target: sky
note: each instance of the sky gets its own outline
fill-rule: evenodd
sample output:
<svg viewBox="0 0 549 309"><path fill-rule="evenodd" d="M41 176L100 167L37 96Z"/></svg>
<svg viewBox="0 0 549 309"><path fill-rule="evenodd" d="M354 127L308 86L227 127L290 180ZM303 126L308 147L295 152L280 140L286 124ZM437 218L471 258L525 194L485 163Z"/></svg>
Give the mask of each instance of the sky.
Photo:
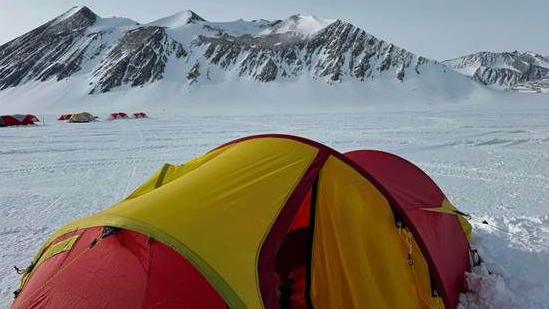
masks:
<svg viewBox="0 0 549 309"><path fill-rule="evenodd" d="M70 0L0 0L0 45L35 28L74 6L85 5L102 17L122 16L144 23L187 9L192 10L207 20L216 21L227 21L242 18L246 20L262 18L273 20L284 18L297 13L331 19L339 18L350 22L372 34L420 55L439 60L449 59L479 51L533 51L549 56L549 1L545 0L394 0L375 1L367 0L278 0L274 1L250 0L115 0L76 1Z"/></svg>

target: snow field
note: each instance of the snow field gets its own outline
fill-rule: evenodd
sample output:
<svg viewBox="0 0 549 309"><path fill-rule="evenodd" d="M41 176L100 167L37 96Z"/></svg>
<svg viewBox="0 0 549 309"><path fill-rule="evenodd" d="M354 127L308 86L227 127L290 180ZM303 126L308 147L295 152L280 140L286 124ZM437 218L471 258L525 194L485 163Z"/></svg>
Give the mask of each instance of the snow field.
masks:
<svg viewBox="0 0 549 309"><path fill-rule="evenodd" d="M372 109L365 112L318 114L280 114L233 116L219 114L208 116L178 114L166 112L150 112L151 119L108 121L78 124L54 121L56 115L47 115L45 126L0 129L0 291L0 307L8 306L19 279L12 266L25 267L45 239L59 227L78 217L90 214L110 206L124 198L166 162L180 164L228 141L248 135L273 132L299 135L319 141L343 152L356 149L380 149L398 154L417 164L433 178L458 208L488 222L497 229L474 221L473 247L477 248L486 263L467 277L472 291L461 296L462 308L549 308L549 124L549 106L518 104L513 106L482 107L467 105L458 107L434 108L430 106L404 112L399 109Z"/></svg>

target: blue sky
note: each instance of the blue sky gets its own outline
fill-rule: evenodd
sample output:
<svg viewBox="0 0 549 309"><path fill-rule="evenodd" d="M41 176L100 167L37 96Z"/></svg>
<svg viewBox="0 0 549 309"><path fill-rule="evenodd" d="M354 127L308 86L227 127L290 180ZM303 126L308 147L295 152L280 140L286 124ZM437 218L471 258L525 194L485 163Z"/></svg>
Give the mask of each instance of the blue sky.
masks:
<svg viewBox="0 0 549 309"><path fill-rule="evenodd" d="M258 18L279 19L298 13L327 18L339 18L349 21L371 33L421 55L440 60L447 59L482 50L501 51L530 50L549 56L549 0L459 0L387 0L381 1L359 0L342 0L338 1L318 0L282 0L272 1L250 0L104 0L88 1L57 0L0 0L0 45L40 25L76 5L86 5L99 15L104 17L117 16L129 17L139 22L147 22L186 9L191 9L208 20L223 21L238 19L254 19Z"/></svg>

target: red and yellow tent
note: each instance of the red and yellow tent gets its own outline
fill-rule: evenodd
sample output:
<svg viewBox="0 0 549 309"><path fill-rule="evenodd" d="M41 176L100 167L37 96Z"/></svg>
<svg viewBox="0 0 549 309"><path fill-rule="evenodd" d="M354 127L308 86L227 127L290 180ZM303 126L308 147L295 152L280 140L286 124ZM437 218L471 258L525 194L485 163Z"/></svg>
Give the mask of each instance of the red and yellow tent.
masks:
<svg viewBox="0 0 549 309"><path fill-rule="evenodd" d="M45 243L24 275L13 308L45 307L58 308L349 308L455 308L464 286L464 273L470 269L469 225L459 214L432 180L418 168L401 158L381 151L357 151L344 155L311 140L285 135L262 135L235 140L181 166L167 164L149 180L122 202L97 214L80 219L60 229Z"/></svg>

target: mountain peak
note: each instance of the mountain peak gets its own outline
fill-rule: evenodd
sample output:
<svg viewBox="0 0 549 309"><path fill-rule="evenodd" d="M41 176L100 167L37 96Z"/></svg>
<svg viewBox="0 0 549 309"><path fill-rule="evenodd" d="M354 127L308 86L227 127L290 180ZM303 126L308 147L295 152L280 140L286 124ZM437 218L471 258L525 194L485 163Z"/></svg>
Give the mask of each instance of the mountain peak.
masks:
<svg viewBox="0 0 549 309"><path fill-rule="evenodd" d="M147 25L151 25L169 28L175 28L190 24L207 21L206 20L194 12L190 10L184 10L174 14L154 21Z"/></svg>
<svg viewBox="0 0 549 309"><path fill-rule="evenodd" d="M82 18L88 20L93 20L93 21L98 17L92 10L85 6L74 6L56 18L55 17L55 22L61 22L70 19L80 19Z"/></svg>

